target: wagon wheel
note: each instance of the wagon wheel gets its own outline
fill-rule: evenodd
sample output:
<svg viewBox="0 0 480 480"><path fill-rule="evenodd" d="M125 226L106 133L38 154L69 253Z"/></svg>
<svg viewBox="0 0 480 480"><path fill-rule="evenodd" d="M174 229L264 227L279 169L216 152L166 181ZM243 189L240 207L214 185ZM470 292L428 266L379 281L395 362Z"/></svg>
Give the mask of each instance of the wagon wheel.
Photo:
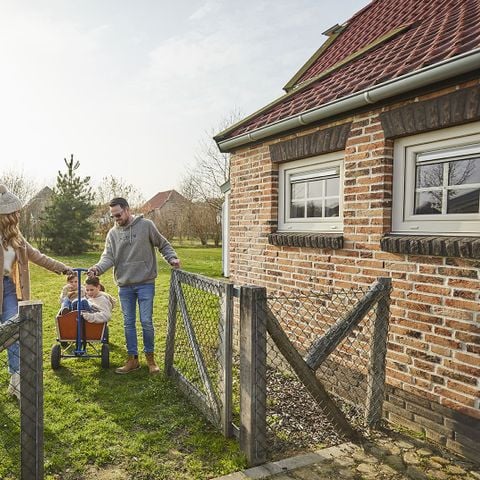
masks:
<svg viewBox="0 0 480 480"><path fill-rule="evenodd" d="M56 344L52 347L51 352L51 366L54 371L60 367L61 353L61 346L60 344Z"/></svg>
<svg viewBox="0 0 480 480"><path fill-rule="evenodd" d="M110 365L109 360L109 345L105 343L103 345L102 343L101 354L101 367L105 369L108 369Z"/></svg>

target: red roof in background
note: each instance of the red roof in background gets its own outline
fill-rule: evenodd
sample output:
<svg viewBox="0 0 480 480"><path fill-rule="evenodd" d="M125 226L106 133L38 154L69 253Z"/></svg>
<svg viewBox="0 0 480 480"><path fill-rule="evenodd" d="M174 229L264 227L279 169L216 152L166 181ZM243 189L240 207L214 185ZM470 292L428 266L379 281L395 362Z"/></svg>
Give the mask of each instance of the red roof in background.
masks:
<svg viewBox="0 0 480 480"><path fill-rule="evenodd" d="M174 190L168 190L170 191L166 191L160 192L158 193L149 200L147 201L145 205L148 209L149 211L160 208L167 202L171 195Z"/></svg>
<svg viewBox="0 0 480 480"><path fill-rule="evenodd" d="M351 94L474 49L480 47L480 0L375 0L350 19L345 29L296 82L296 88L306 81L312 81L310 85L293 92L281 98L273 105L231 131L217 137L229 138L244 134ZM343 59L399 27L409 27L403 31L316 81L312 80L317 76Z"/></svg>

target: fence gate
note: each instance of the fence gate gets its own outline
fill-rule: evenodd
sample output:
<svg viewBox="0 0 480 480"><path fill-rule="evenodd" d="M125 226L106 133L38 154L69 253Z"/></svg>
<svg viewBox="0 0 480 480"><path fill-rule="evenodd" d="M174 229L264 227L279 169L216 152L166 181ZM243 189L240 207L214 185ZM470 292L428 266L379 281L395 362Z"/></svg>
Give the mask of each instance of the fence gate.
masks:
<svg viewBox="0 0 480 480"><path fill-rule="evenodd" d="M267 293L266 288L249 285L238 287L201 276L181 271L172 271L165 368L192 401L225 436L238 435L241 449L246 455L250 465L258 465L277 455L290 454L299 449L325 443L336 444L348 439L357 439L359 430L376 426L381 418L385 380L385 363L389 313L390 279L380 278L368 288L359 286L354 289L330 289L320 292ZM233 296L239 298L239 306L233 322Z"/></svg>
<svg viewBox="0 0 480 480"><path fill-rule="evenodd" d="M225 436L232 436L232 405L231 401L232 391L232 344L233 284L226 283L195 274L174 270L171 277L167 336L165 360L165 370L167 375L175 379L180 388L187 394L192 401Z"/></svg>

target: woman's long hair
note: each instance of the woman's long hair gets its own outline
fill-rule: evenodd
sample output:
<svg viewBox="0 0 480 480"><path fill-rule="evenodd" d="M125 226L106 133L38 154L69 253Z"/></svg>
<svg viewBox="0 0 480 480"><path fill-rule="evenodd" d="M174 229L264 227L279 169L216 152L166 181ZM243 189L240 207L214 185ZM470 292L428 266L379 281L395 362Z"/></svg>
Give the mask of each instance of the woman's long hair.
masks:
<svg viewBox="0 0 480 480"><path fill-rule="evenodd" d="M0 214L0 233L2 245L5 249L11 246L15 248L19 248L22 245L23 241L19 228L19 212L15 212L7 214Z"/></svg>

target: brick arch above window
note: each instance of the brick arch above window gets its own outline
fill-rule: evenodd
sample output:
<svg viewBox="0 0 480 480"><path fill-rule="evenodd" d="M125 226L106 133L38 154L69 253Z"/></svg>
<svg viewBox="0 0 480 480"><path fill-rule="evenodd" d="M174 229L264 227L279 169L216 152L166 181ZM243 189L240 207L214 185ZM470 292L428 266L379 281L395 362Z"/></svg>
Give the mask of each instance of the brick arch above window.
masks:
<svg viewBox="0 0 480 480"><path fill-rule="evenodd" d="M386 139L397 138L440 129L480 120L480 84L472 87L466 88L431 99L413 103L381 113L380 118Z"/></svg>
<svg viewBox="0 0 480 480"><path fill-rule="evenodd" d="M300 136L293 139L272 144L269 147L271 159L273 163L280 163L324 154L344 150L351 127L351 122L331 127L306 135Z"/></svg>

